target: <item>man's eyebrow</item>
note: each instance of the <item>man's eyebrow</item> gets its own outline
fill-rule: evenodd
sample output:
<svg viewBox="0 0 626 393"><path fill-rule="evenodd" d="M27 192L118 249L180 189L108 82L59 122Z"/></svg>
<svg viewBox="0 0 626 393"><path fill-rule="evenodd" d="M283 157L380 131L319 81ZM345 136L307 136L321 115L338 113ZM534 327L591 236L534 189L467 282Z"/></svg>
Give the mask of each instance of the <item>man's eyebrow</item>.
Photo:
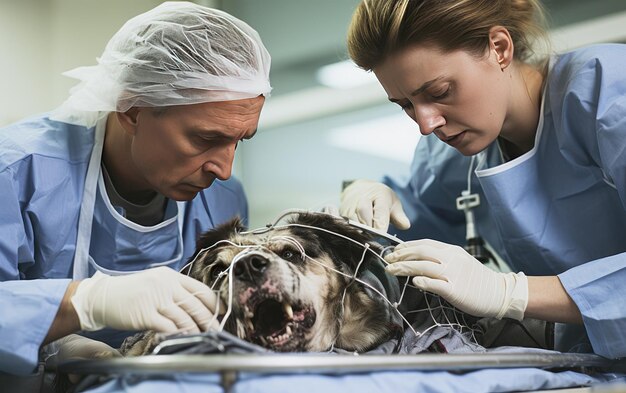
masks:
<svg viewBox="0 0 626 393"><path fill-rule="evenodd" d="M214 137L225 139L231 139L234 137L233 136L218 130L212 129L198 128L194 128L195 132L199 132L204 134L208 134ZM252 133L252 134L244 136L242 139L246 139L246 140L250 139L255 136L258 130L256 127Z"/></svg>
<svg viewBox="0 0 626 393"><path fill-rule="evenodd" d="M426 82L419 87L410 94L412 98L413 97L416 96L420 94L425 90L435 83L445 78L442 76L440 76L436 78ZM399 99L389 98L389 101L396 103L396 102L400 101Z"/></svg>

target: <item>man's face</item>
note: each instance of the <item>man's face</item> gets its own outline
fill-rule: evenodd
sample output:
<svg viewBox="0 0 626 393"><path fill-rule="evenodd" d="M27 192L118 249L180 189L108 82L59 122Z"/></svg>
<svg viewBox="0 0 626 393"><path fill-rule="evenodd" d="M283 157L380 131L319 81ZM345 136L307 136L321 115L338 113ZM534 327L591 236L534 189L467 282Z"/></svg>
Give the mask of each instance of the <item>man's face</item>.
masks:
<svg viewBox="0 0 626 393"><path fill-rule="evenodd" d="M141 177L146 182L145 186L175 200L192 200L197 193L210 186L216 178L222 180L228 179L231 175L233 160L238 142L252 137L256 132L260 114L265 98L261 96L255 98L229 101L204 103L169 107L161 113L149 108L143 108L137 115L137 125L132 137L131 152L131 159Z"/></svg>
<svg viewBox="0 0 626 393"><path fill-rule="evenodd" d="M485 148L498 137L507 117L507 107L509 100L509 84L491 53L482 58L478 58L464 51L456 51L444 53L431 46L414 46L389 57L381 66L375 68L374 72L387 93L390 100L398 104L418 125L423 136L433 133L440 139L458 150L465 155L473 155Z"/></svg>

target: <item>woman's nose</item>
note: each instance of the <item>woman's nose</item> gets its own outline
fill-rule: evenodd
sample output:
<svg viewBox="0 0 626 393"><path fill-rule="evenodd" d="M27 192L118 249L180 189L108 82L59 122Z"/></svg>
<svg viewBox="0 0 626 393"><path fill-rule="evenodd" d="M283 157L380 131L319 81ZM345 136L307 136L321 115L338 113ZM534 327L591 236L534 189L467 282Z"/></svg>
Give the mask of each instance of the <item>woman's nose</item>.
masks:
<svg viewBox="0 0 626 393"><path fill-rule="evenodd" d="M415 120L419 127L421 134L425 136L431 134L435 130L445 125L445 120L441 114L433 108L427 107L420 108L416 108L415 113Z"/></svg>

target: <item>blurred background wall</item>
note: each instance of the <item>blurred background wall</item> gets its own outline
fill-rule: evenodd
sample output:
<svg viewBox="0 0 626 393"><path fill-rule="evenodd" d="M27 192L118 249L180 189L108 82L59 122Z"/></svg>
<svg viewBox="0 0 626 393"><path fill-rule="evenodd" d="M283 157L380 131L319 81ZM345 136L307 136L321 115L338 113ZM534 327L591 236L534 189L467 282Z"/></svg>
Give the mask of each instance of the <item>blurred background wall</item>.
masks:
<svg viewBox="0 0 626 393"><path fill-rule="evenodd" d="M197 3L223 9L244 20L257 30L272 55L271 79L274 90L263 111L258 135L238 148L235 174L242 180L250 201L251 226L256 227L269 222L282 210L295 207L313 209L337 203L342 181L358 178L378 179L386 174L398 177L406 176L413 149L419 137L418 129L396 106L389 104L383 91L371 76L342 62L347 59L345 37L351 14L359 0L204 0ZM159 0L0 0L0 127L24 117L53 109L63 101L74 82L60 73L78 66L94 64L109 38L126 20L159 4ZM551 19L553 48L560 51L597 42L626 42L626 0L545 0Z"/></svg>

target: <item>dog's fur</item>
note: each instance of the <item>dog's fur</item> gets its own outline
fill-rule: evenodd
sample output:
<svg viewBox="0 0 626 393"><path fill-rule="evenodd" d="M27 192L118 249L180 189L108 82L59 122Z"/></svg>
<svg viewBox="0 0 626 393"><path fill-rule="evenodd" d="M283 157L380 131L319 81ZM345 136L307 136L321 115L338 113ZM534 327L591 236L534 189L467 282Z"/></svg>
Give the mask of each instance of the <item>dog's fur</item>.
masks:
<svg viewBox="0 0 626 393"><path fill-rule="evenodd" d="M229 303L229 277L220 277L220 273L229 267L239 253L247 253L229 270L232 277L232 312L225 326L226 330L242 339L278 352L305 351L324 351L334 347L363 353L402 331L402 327L390 321L390 306L362 285L351 278L358 267L359 272L377 268L385 274L376 255L383 250L370 236L338 219L320 214L300 214L290 222L295 225L258 234L240 234L244 229L238 219L207 232L198 240L195 260L188 271L189 275L212 287L217 282L224 305ZM155 335L150 334L128 340L121 350L127 355L146 354L155 346ZM304 259L296 244L303 246L306 255ZM335 232L355 241L348 240L325 231ZM369 244L371 251L365 252L361 244ZM232 245L259 247L252 250ZM308 227L322 228L317 230Z"/></svg>

